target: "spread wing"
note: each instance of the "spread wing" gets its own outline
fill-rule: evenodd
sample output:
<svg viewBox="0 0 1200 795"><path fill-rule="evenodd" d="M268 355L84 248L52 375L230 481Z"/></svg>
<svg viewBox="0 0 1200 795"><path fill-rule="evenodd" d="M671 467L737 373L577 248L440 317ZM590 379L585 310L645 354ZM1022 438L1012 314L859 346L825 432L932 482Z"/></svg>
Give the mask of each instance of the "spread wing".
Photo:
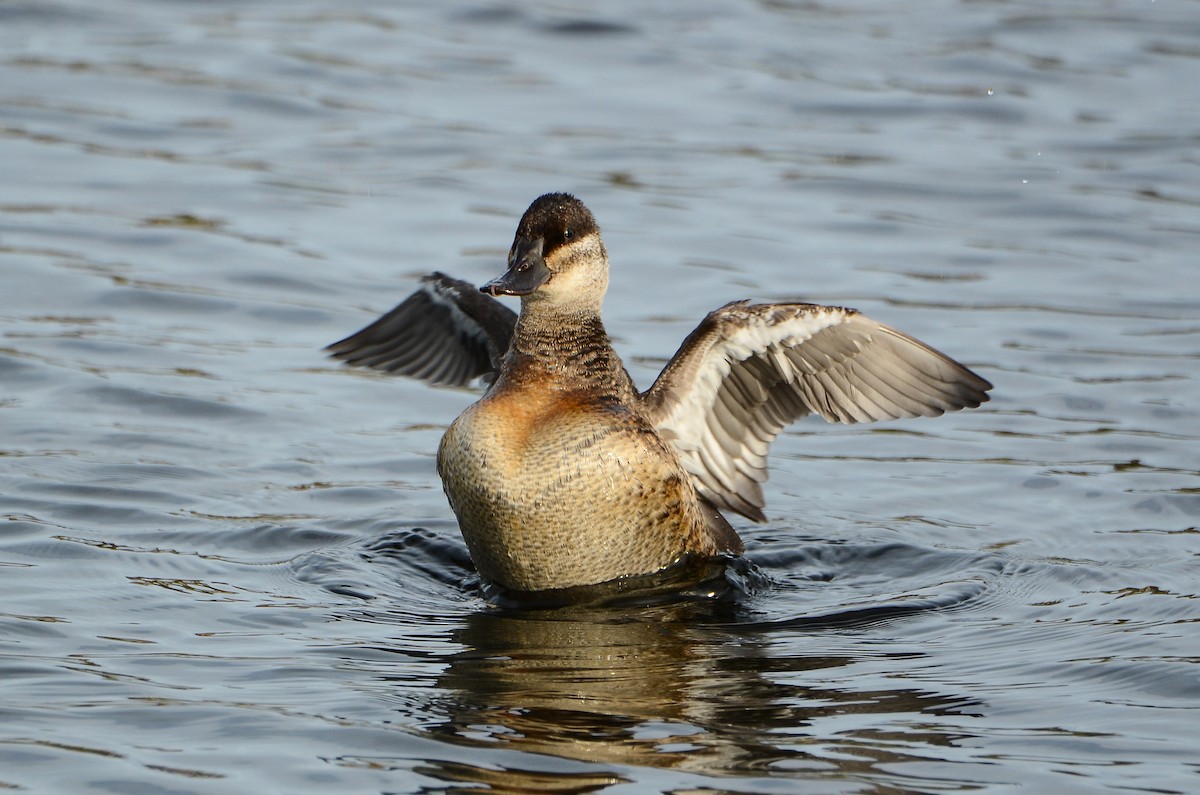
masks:
<svg viewBox="0 0 1200 795"><path fill-rule="evenodd" d="M811 412L833 422L849 423L934 415L987 402L991 384L965 367L914 338L862 316L856 310L807 304L749 304L742 300L710 313L686 340L642 400L652 422L675 445L699 492L720 508L729 509L757 521L765 521L761 483L767 479L767 454L771 443L785 426Z"/></svg>
<svg viewBox="0 0 1200 795"><path fill-rule="evenodd" d="M494 380L511 340L517 314L469 283L436 272L423 278L419 288L395 308L358 332L325 348L330 355L349 364L410 376L436 384L464 386L483 374Z"/></svg>

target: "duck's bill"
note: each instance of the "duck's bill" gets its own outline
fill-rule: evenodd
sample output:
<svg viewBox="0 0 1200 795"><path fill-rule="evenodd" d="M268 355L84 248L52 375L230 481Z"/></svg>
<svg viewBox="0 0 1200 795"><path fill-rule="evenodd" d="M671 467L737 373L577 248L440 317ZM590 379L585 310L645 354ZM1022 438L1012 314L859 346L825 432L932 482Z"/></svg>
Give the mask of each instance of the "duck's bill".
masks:
<svg viewBox="0 0 1200 795"><path fill-rule="evenodd" d="M534 246L519 246L512 265L505 274L482 286L479 290L493 296L507 295L514 296L523 296L533 293L550 279L551 274L541 254L541 241L539 239Z"/></svg>

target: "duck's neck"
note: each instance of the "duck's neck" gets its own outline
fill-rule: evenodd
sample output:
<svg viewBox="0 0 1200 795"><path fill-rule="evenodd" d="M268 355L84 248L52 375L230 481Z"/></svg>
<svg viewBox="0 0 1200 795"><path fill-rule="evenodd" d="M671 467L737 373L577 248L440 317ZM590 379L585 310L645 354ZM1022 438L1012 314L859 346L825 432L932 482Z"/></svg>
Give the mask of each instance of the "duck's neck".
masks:
<svg viewBox="0 0 1200 795"><path fill-rule="evenodd" d="M569 311L558 312L547 306L522 306L504 370L511 374L527 374L569 390L605 386L623 400L636 391L619 357L614 350L598 313L589 311L579 312L577 307Z"/></svg>

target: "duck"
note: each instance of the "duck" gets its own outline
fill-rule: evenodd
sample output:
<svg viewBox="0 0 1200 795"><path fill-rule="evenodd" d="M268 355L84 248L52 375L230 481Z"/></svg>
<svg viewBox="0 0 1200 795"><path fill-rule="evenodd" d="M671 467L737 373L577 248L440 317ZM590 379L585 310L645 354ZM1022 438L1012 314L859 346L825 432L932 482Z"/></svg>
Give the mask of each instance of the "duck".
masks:
<svg viewBox="0 0 1200 795"><path fill-rule="evenodd" d="M763 487L770 444L788 425L811 413L840 424L926 416L979 406L988 400L992 383L943 353L854 309L806 303L757 303L735 300L709 313L688 336L649 388L639 391L613 347L600 315L611 267L595 216L576 196L556 191L535 199L518 223L504 273L480 287L435 271L404 301L365 328L327 347L329 355L349 365L413 377L436 385L465 386L483 379L487 391L448 426L437 450L437 472L481 581L511 594L540 594L652 576L690 562L742 555L744 545L725 513L765 523ZM503 295L520 298L519 314L496 300Z"/></svg>

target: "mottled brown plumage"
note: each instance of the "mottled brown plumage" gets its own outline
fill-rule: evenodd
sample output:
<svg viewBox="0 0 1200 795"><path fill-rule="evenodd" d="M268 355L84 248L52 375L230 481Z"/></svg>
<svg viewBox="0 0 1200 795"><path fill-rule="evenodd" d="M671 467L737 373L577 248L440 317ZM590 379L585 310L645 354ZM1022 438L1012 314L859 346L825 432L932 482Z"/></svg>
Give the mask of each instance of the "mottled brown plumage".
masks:
<svg viewBox="0 0 1200 795"><path fill-rule="evenodd" d="M513 343L498 380L483 399L467 409L448 429L438 450L438 472L480 575L511 589L533 591L604 582L625 575L662 569L691 552L710 556L722 551L741 552L731 532L714 538L693 485L674 452L641 413L632 382L613 351L597 317L572 329L542 312L522 312Z"/></svg>
<svg viewBox="0 0 1200 795"><path fill-rule="evenodd" d="M649 390L639 393L610 343L599 315L610 268L596 222L582 202L567 194L546 194L533 203L520 221L504 275L480 289L491 295L521 296L521 312L514 323L494 299L465 293L463 283L435 273L417 293L365 330L329 347L345 361L446 383L462 383L481 375L495 378L486 394L449 427L438 450L438 472L476 566L484 579L512 590L534 592L603 583L618 578L657 572L685 558L742 552L742 542L717 509L731 510L761 522L768 445L787 424L811 412L838 423L933 415L982 403L991 384L940 352L848 309L807 304L729 304L711 313L687 339Z"/></svg>

